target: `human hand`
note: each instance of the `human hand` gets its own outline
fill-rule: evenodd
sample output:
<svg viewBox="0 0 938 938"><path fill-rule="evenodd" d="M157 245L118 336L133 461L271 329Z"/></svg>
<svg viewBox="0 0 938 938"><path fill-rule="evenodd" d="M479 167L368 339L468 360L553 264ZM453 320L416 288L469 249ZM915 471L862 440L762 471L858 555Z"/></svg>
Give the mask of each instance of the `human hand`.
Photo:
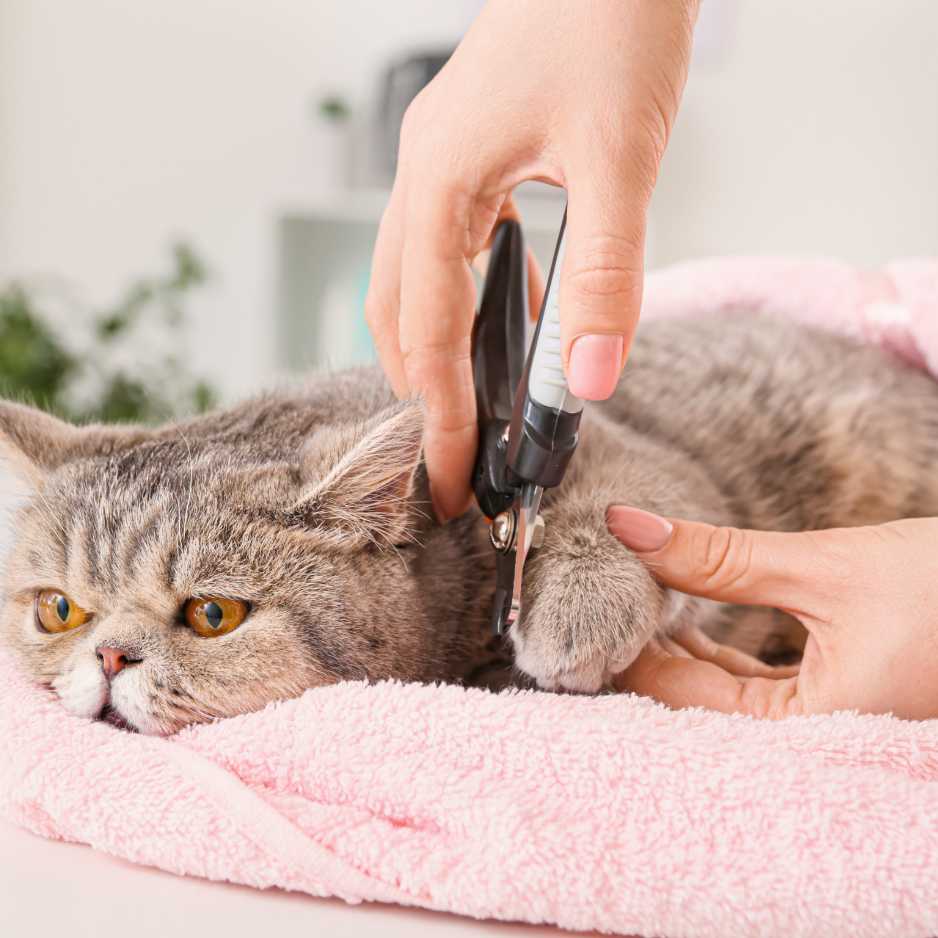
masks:
<svg viewBox="0 0 938 938"><path fill-rule="evenodd" d="M425 454L437 514L445 520L466 508L478 432L469 345L476 298L470 263L489 241L499 218L512 211L510 193L522 180L537 179L565 187L568 194L567 246L561 286L563 357L571 391L590 400L610 396L630 345L640 306L646 209L685 81L698 0L634 0L579 0L575 3L538 0L490 0L448 63L407 109L401 133L397 175L376 243L366 314L384 369L398 396L422 395L427 407Z"/></svg>
<svg viewBox="0 0 938 938"><path fill-rule="evenodd" d="M675 639L651 642L616 683L618 687L653 696L674 707L695 706L772 718L849 709L919 719L938 717L938 519L915 519L874 526L799 533L757 532L661 518L636 509L613 506L606 516L610 530L643 560L660 583L681 591L731 603L772 606L799 618L809 633L802 663L796 673L772 669L735 650L718 645L694 629Z"/></svg>

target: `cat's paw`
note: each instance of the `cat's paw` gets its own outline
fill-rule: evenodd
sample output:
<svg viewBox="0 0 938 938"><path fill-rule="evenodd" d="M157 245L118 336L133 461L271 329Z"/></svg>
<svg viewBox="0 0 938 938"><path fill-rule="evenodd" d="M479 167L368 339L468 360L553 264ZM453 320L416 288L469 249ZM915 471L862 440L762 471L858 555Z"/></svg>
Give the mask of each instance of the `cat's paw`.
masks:
<svg viewBox="0 0 938 938"><path fill-rule="evenodd" d="M517 669L533 679L539 688L546 690L590 694L597 693L609 684L612 676L624 670L631 661L628 657L619 660L611 659L601 652L589 654L571 655L543 640L535 630L532 640L527 640L524 633L517 629L512 638L515 654L515 664Z"/></svg>
<svg viewBox="0 0 938 938"><path fill-rule="evenodd" d="M627 668L647 641L669 618L665 594L638 560L599 525L590 531L582 527L564 532L566 536L531 556L525 575L524 605L521 618L510 633L517 668L534 679L541 688L594 694L608 684L613 676Z"/></svg>

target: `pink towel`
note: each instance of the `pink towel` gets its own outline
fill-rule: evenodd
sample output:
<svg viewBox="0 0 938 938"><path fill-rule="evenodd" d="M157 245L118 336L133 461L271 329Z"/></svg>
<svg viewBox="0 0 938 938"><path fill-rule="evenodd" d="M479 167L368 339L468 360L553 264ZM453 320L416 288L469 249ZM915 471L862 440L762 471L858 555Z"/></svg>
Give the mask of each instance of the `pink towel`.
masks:
<svg viewBox="0 0 938 938"><path fill-rule="evenodd" d="M171 739L136 736L65 714L51 695L29 684L0 653L0 814L43 836L87 843L120 857L183 874L344 898L393 902L478 916L651 936L796 936L910 938L938 933L938 720L917 724L849 713L768 723L694 710L674 712L632 695L586 698L529 692L496 694L445 686L348 683L320 689L254 714L184 731ZM938 263L897 264L872 277L832 263L756 261L714 261L650 277L647 313L663 315L683 303L690 310L743 304L802 314L886 343L911 359L934 366L938 358Z"/></svg>
<svg viewBox="0 0 938 938"><path fill-rule="evenodd" d="M878 343L938 376L938 261L931 259L910 259L893 262L881 270L861 270L839 261L818 259L740 257L703 260L682 264L653 273L647 279L642 319L703 314L731 310L782 315L871 342Z"/></svg>

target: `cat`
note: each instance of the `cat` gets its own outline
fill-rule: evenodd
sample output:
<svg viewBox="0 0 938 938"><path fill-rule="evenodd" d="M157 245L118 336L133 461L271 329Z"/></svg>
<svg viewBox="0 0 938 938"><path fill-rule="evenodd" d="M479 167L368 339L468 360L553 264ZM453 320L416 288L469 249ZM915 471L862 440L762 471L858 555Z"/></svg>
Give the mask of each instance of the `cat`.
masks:
<svg viewBox="0 0 938 938"><path fill-rule="evenodd" d="M880 351L782 321L741 315L642 324L615 396L585 411L580 445L563 484L544 497L545 540L525 568L524 613L503 642L489 633L495 557L477 509L442 527L433 517L422 455L423 411L418 402L397 403L377 368L316 377L299 391L268 394L237 406L156 429L133 426L72 426L23 404L0 402L0 446L34 491L16 518L0 623L0 638L35 679L53 690L69 712L148 734L171 734L184 726L251 711L319 685L350 679L479 682L499 673L510 651L516 673L546 689L596 693L631 662L650 637L694 621L719 638L768 658L798 647L780 617L732 616L714 604L668 593L605 528L606 507L621 502L669 515L762 529L793 530L875 523L938 512L938 384Z"/></svg>

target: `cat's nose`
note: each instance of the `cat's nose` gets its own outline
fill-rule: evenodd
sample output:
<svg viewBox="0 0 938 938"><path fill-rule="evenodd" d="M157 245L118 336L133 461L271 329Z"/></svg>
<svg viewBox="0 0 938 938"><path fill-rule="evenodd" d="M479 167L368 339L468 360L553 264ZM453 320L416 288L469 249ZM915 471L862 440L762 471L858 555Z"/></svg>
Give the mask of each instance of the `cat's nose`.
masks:
<svg viewBox="0 0 938 938"><path fill-rule="evenodd" d="M110 680L128 666L139 662L141 659L132 657L125 649L104 645L96 647L96 655L101 665L102 670L106 678Z"/></svg>

